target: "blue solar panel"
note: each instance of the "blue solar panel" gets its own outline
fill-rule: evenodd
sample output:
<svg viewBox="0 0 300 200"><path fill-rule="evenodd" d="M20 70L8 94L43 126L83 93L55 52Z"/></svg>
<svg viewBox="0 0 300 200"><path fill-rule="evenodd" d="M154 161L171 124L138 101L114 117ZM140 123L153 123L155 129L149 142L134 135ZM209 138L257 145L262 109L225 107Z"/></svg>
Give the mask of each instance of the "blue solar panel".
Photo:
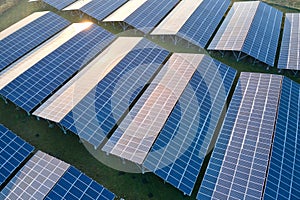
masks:
<svg viewBox="0 0 300 200"><path fill-rule="evenodd" d="M300 197L300 143L300 103L300 85L287 78L283 78L282 90L279 105L277 120L271 157L264 195L264 199L299 199Z"/></svg>
<svg viewBox="0 0 300 200"><path fill-rule="evenodd" d="M45 200L50 200L67 199L71 200L72 199L97 200L113 200L116 196L111 192L81 172L77 169L75 167L71 166L59 180L45 198Z"/></svg>
<svg viewBox="0 0 300 200"><path fill-rule="evenodd" d="M72 111L59 123L64 126L64 127L79 135L79 137L98 147L106 136L111 130L143 88L165 60L170 53L144 38L138 45L121 60L98 84L80 103L76 105Z"/></svg>
<svg viewBox="0 0 300 200"><path fill-rule="evenodd" d="M20 29L16 31L2 40L0 40L0 71L6 67L11 64L15 61L20 58L31 50L39 45L64 28L70 24L68 21L57 15L51 12L50 12L33 21Z"/></svg>
<svg viewBox="0 0 300 200"><path fill-rule="evenodd" d="M81 11L94 18L100 21L102 20L114 11L128 1L126 0L116 0L112 1L102 0L94 0L92 1L81 8L80 9Z"/></svg>
<svg viewBox="0 0 300 200"><path fill-rule="evenodd" d="M245 53L271 66L274 66L274 64L278 43L280 32L283 13L278 10L264 3L260 3L257 10L250 29L248 33L244 44L242 50Z"/></svg>
<svg viewBox="0 0 300 200"><path fill-rule="evenodd" d="M266 173L277 111L277 105L279 98L282 77L275 75L248 73L242 73L234 93L221 130L207 168L196 199L260 199L262 194Z"/></svg>
<svg viewBox="0 0 300 200"><path fill-rule="evenodd" d="M44 2L56 8L56 9L60 10L75 2L77 0L43 0L43 2Z"/></svg>
<svg viewBox="0 0 300 200"><path fill-rule="evenodd" d="M199 65L197 69L173 110L161 131L152 148L144 162L143 166L153 172L164 180L177 188L186 194L190 196L193 189L202 164L207 152L210 143L222 111L225 105L226 100L233 83L236 74L235 70L207 56L205 56Z"/></svg>
<svg viewBox="0 0 300 200"><path fill-rule="evenodd" d="M34 149L34 147L29 144L2 125L0 123L0 185L2 185L5 181L20 165L30 154Z"/></svg>
<svg viewBox="0 0 300 200"><path fill-rule="evenodd" d="M208 0L204 0L187 21L179 31L178 35L183 38L203 48L206 46L210 38L216 29L218 25L223 17L229 6L231 1L229 0L214 0L216 1Z"/></svg>
<svg viewBox="0 0 300 200"><path fill-rule="evenodd" d="M142 5L134 12L128 17L125 20L125 22L139 30L145 33L149 33L171 10L179 1L180 0L148 0Z"/></svg>
<svg viewBox="0 0 300 200"><path fill-rule="evenodd" d="M286 15L282 40L281 46L280 55L278 63L278 68L282 69L286 69L299 70L300 68L300 28L299 24L300 20L300 13L287 13Z"/></svg>
<svg viewBox="0 0 300 200"><path fill-rule="evenodd" d="M73 75L96 55L101 51L114 39L113 35L100 27L96 25L91 25L90 27L79 33L29 69L11 82L0 91L0 94L7 98L23 109L28 112L32 111L33 109Z"/></svg>

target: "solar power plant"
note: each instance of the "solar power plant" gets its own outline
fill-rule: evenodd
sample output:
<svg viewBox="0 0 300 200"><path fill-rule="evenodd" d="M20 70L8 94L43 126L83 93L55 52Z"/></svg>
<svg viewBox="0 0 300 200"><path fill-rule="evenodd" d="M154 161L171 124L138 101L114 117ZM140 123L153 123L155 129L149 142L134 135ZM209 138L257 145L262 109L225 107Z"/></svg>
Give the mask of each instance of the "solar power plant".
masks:
<svg viewBox="0 0 300 200"><path fill-rule="evenodd" d="M126 23L145 33L149 33L168 13L172 10L179 1L180 0L149 0L144 3L138 8L130 15L124 20Z"/></svg>
<svg viewBox="0 0 300 200"><path fill-rule="evenodd" d="M102 20L125 3L128 1L126 0L116 0L112 1L102 0L94 0L80 8L81 11L94 18L100 21Z"/></svg>
<svg viewBox="0 0 300 200"><path fill-rule="evenodd" d="M58 32L69 25L71 23L66 20L52 12L36 12L27 17L15 24L6 29L0 33L0 71L8 66L45 41Z"/></svg>
<svg viewBox="0 0 300 200"><path fill-rule="evenodd" d="M111 192L84 174L74 167L70 165L70 167L60 179L46 197L45 200L69 199L74 199L95 200L113 200L116 196Z"/></svg>
<svg viewBox="0 0 300 200"><path fill-rule="evenodd" d="M278 63L278 67L279 69L283 69L300 70L300 14L298 13L287 13L285 18L285 22L282 41L281 46L280 54Z"/></svg>
<svg viewBox="0 0 300 200"><path fill-rule="evenodd" d="M118 60L114 59L125 55L112 56L111 61L114 65L108 68L110 72L86 94L59 123L59 124L75 133L81 138L93 145L96 149L98 147L106 136L120 119L142 90L151 79L163 63L168 56L169 52L146 39L142 39L122 59ZM125 49L129 47L125 45Z"/></svg>
<svg viewBox="0 0 300 200"><path fill-rule="evenodd" d="M45 153L38 151L22 168L4 188L0 194L0 199L33 199L40 200L44 198L53 187L63 174L66 172L70 165L51 156Z"/></svg>
<svg viewBox="0 0 300 200"><path fill-rule="evenodd" d="M267 170L270 152L276 117L281 87L282 76L266 74L252 73L241 73L241 75L233 96L222 127L199 190L197 199L261 199Z"/></svg>
<svg viewBox="0 0 300 200"><path fill-rule="evenodd" d="M188 83L161 129L159 134L146 158L143 163L143 167L153 172L164 180L180 190L187 195L191 195L194 186L202 164L206 154L228 95L233 83L236 74L235 70L207 56L199 55L195 55L194 59L191 59L192 56L186 56L182 55L182 62L190 62L196 69L192 76L188 81ZM161 119L153 119L145 117L147 121L155 120L159 121ZM148 140L145 140L145 146L149 145ZM180 64L180 55L177 60Z"/></svg>
<svg viewBox="0 0 300 200"><path fill-rule="evenodd" d="M34 147L29 144L16 135L11 131L7 129L7 128L0 124L0 185L2 185L7 179L26 158L33 152L34 148Z"/></svg>
<svg viewBox="0 0 300 200"><path fill-rule="evenodd" d="M213 50L241 52L251 56L256 59L273 67L275 59L280 32L282 17L282 12L262 2L256 1L251 2L235 2L232 7L221 26L208 48L208 50Z"/></svg>
<svg viewBox="0 0 300 200"><path fill-rule="evenodd" d="M114 38L114 35L98 26L90 23L83 23L78 26L78 32L76 35L60 46L54 51L35 64L26 71L12 81L2 89L0 90L0 94L11 101L18 106L28 112L30 112L55 90L71 77L97 54L105 48Z"/></svg>
<svg viewBox="0 0 300 200"><path fill-rule="evenodd" d="M230 4L231 0L216 0L218 1L204 0L201 1L197 0L182 0L174 9L153 31L150 35L175 35L185 39L190 42L194 44L203 48L206 46L210 38L214 32L228 8Z"/></svg>
<svg viewBox="0 0 300 200"><path fill-rule="evenodd" d="M119 137L113 136L111 137L112 141L117 141L109 152L118 156L139 164L142 164L156 138L179 98L195 71L199 63L202 59L203 55L183 54L173 54L167 63L151 83L146 92L142 96L136 104L136 105L130 112L119 126L116 135Z"/></svg>
<svg viewBox="0 0 300 200"><path fill-rule="evenodd" d="M59 10L61 10L71 4L75 2L77 0L43 0L43 2L44 2Z"/></svg>
<svg viewBox="0 0 300 200"><path fill-rule="evenodd" d="M266 183L265 190L263 197L265 199L299 199L300 195L300 146L300 130L299 126L300 122L300 85L287 78L283 78L282 90L280 99L273 144L272 146L272 150Z"/></svg>

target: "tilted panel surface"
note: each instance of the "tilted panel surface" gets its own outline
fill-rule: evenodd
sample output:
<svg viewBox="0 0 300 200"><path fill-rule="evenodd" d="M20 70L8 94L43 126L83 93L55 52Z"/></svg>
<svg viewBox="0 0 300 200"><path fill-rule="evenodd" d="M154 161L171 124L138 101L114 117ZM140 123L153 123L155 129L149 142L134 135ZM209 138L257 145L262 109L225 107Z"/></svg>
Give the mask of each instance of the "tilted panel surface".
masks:
<svg viewBox="0 0 300 200"><path fill-rule="evenodd" d="M276 118L277 108L281 86L282 76L275 75L248 73L242 73L232 99L221 130L207 168L196 199L209 199L213 198L218 199L260 199L262 195L268 163L275 122Z"/></svg>

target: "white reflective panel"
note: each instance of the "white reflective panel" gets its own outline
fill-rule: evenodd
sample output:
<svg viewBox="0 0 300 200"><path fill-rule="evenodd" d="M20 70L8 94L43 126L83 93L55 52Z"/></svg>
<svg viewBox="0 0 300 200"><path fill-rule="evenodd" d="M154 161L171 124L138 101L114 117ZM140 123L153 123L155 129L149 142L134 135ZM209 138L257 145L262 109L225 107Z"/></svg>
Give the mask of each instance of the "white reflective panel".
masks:
<svg viewBox="0 0 300 200"><path fill-rule="evenodd" d="M93 0L79 0L75 2L67 7L63 9L64 11L69 10L78 10L84 6L92 1Z"/></svg>
<svg viewBox="0 0 300 200"><path fill-rule="evenodd" d="M203 1L204 0L182 0L174 9L154 30L151 34L152 35L176 35L180 29L190 17L197 8Z"/></svg>
<svg viewBox="0 0 300 200"><path fill-rule="evenodd" d="M102 21L105 22L120 22L125 21L126 18L139 8L142 4L146 2L148 0L129 0L128 2L114 12Z"/></svg>
<svg viewBox="0 0 300 200"><path fill-rule="evenodd" d="M211 43L207 49L214 50L226 50L241 51L247 35L248 33L256 12L259 5L259 1L254 2L242 2L234 3L216 35Z"/></svg>
<svg viewBox="0 0 300 200"><path fill-rule="evenodd" d="M38 151L13 178L5 187L0 194L0 199L30 199L39 200L43 199L54 186L60 178L70 166L70 165L60 160L40 151Z"/></svg>

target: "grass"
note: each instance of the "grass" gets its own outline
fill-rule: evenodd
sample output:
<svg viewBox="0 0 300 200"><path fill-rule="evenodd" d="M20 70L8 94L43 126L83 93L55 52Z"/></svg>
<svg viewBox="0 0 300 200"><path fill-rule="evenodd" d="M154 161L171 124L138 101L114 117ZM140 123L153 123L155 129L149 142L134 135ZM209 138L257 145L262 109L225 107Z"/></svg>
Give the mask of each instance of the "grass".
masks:
<svg viewBox="0 0 300 200"><path fill-rule="evenodd" d="M160 178L151 173L142 174L124 173L108 167L94 158L79 141L79 139L76 135L71 133L65 134L56 126L50 129L47 122L43 120L38 121L34 116L28 116L23 110L17 110L12 103L6 104L0 100L0 122L16 133L24 139L33 145L38 149L50 154L73 165L115 193L119 198L132 199L190 199L195 199L197 191L204 173L206 164L207 166L209 156L208 155L201 171L193 193L191 197L185 196L178 190L168 184L164 184ZM39 3L28 3L27 0L20 0L19 3L1 15L0 30L1 31L30 14L36 11L50 10L59 14L72 22L78 22L90 20L85 14L82 18L75 16L69 12L64 12L58 11L49 6ZM261 64L252 65L252 60L248 58L240 62L236 62L235 58L231 54L227 54L223 57L218 53L210 53L211 56L235 68L240 72L245 71L268 73L278 73L276 67L266 71L266 66ZM175 52L196 53L208 53L194 46L187 47L184 41L181 41L178 46L168 39L164 39L147 37L165 48ZM122 31L119 27L115 27L101 23L100 25L106 29L116 34ZM296 10L280 6L275 6L285 12L296 12ZM295 80L300 82L299 78L295 78L290 74L285 74ZM129 35L132 33L126 33Z"/></svg>

